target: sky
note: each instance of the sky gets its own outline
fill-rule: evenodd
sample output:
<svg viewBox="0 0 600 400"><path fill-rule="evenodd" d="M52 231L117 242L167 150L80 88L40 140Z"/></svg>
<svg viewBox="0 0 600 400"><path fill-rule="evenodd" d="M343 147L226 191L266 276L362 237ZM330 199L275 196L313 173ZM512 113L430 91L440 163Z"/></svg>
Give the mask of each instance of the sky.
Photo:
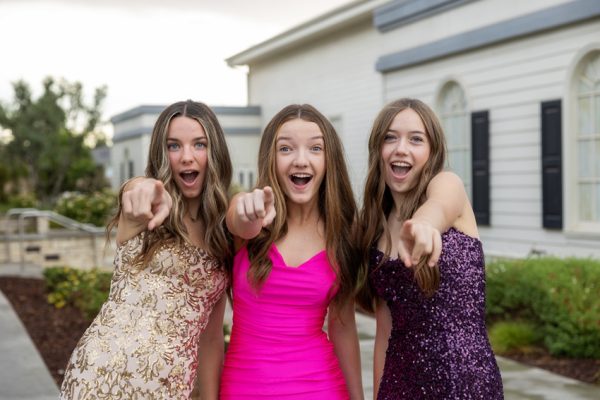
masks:
<svg viewBox="0 0 600 400"><path fill-rule="evenodd" d="M246 105L246 67L232 68L226 65L225 59L290 28L347 3L352 0L70 0L0 0L0 102L7 105L13 98L12 82L22 79L29 83L35 95L41 92L42 80L47 76L82 82L86 96L91 97L96 86L107 85L108 95L104 105L103 116L106 120L117 114L140 105L166 104L190 98L204 102L211 106L232 105Z"/></svg>

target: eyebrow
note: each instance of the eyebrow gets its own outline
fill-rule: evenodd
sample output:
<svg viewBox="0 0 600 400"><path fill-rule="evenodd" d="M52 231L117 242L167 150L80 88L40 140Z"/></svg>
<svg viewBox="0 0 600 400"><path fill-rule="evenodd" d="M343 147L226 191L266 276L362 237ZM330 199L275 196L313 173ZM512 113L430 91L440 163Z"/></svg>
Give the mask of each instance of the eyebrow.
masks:
<svg viewBox="0 0 600 400"><path fill-rule="evenodd" d="M290 137L286 136L281 136L276 139L277 142L284 140L292 140ZM324 140L324 136L322 135L317 135L319 136L314 136L309 138L309 140L313 140L322 139Z"/></svg>
<svg viewBox="0 0 600 400"><path fill-rule="evenodd" d="M426 135L426 133L422 131L418 130L411 130L413 131L408 131L409 134L421 134ZM389 128L388 128L387 132L389 132L400 133L398 132L400 131Z"/></svg>
<svg viewBox="0 0 600 400"><path fill-rule="evenodd" d="M204 139L207 139L207 136L200 136L192 139L192 141L196 141ZM167 138L167 141L175 141L179 142L180 140L176 138Z"/></svg>

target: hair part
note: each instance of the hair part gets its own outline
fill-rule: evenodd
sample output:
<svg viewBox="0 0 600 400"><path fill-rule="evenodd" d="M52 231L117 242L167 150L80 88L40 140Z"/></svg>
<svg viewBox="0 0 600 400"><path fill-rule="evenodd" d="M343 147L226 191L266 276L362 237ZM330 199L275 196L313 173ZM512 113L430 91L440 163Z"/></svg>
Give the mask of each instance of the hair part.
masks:
<svg viewBox="0 0 600 400"><path fill-rule="evenodd" d="M170 241L180 244L184 241L191 243L184 221L184 216L188 211L183 196L173 178L167 148L167 142L170 124L174 118L182 116L196 120L202 127L207 137L208 144L207 151L208 159L197 218L202 221L205 250L229 270L233 254L231 239L225 225L225 216L228 205L228 190L231 182L232 166L223 131L214 112L204 103L187 100L172 104L165 108L159 116L153 128L145 173L145 177L160 180L173 200L171 212L161 226L154 230L145 232L141 253L134 259L134 263L142 267L146 267L159 247ZM107 226L107 233L117 224L122 210L121 201L124 184L119 194L116 214Z"/></svg>
<svg viewBox="0 0 600 400"><path fill-rule="evenodd" d="M416 211L426 201L426 190L433 177L444 169L446 157L446 147L444 133L440 122L432 109L419 99L403 98L388 104L380 111L375 120L371 131L368 146L369 153L367 178L364 190L363 201L363 206L360 212L357 232L363 267L368 271L369 260L372 247L377 245L378 240L383 236L384 240L384 257L379 265L390 258L391 244L391 236L387 223L389 215L395 205L391 192L385 181L383 173L385 166L381 154L381 150L384 143L385 136L397 114L407 109L411 109L417 113L424 125L430 146L430 155L422 170L416 186L404 196L403 201L398 210L400 219L404 221L411 218ZM427 266L427 257L424 256L414 268L414 274L416 282L425 295L431 297L439 287L439 270L437 266L433 268ZM358 297L359 304L368 311L373 311L375 297L372 289L368 283L368 272L360 277L363 289Z"/></svg>
<svg viewBox="0 0 600 400"><path fill-rule="evenodd" d="M353 241L352 231L357 215L356 207L347 170L342 143L331 122L310 104L294 104L285 107L274 116L264 129L259 149L258 178L257 187L269 186L274 190L276 215L272 224L262 229L257 237L249 241L247 247L250 261L249 278L255 288L260 288L271 272L272 263L268 256L272 244L287 234L288 228L286 198L277 176L276 145L277 134L282 125L291 120L300 119L317 124L323 136L325 153L325 176L318 193L318 206L320 217L324 222L327 255L336 275L336 283L338 291L333 301L339 307L354 296L356 289L357 266L356 261L356 247Z"/></svg>

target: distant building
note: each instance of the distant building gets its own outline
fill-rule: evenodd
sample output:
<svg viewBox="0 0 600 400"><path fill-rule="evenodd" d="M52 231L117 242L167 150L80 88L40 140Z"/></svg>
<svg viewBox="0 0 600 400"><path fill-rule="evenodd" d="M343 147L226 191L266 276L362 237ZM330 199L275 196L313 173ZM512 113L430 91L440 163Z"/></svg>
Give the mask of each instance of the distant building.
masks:
<svg viewBox="0 0 600 400"><path fill-rule="evenodd" d="M393 0L355 1L230 57L227 61L232 66L248 65L249 102L262 107L262 126L282 107L291 103L312 103L333 121L344 142L355 191L360 198L366 172L367 140L375 114L387 102L402 97L416 97L431 105L441 117L448 139L449 167L462 177L475 209L486 253L490 255L525 256L532 254L574 255L600 257L600 1L594 0Z"/></svg>
<svg viewBox="0 0 600 400"><path fill-rule="evenodd" d="M111 184L114 189L118 189L124 181L132 177L144 175L147 162L147 157L153 125L160 114L167 106L143 105L118 114L110 119L114 127L113 145L111 151L111 159L112 171ZM211 107L224 130L234 169L232 182L246 189L253 187L256 180L256 160L261 132L260 107Z"/></svg>

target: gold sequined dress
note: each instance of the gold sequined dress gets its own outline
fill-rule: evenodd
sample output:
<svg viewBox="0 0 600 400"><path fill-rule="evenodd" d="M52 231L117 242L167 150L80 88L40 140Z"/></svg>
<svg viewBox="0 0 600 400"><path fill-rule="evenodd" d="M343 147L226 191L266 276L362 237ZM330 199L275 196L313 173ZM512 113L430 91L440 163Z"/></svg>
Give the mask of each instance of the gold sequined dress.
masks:
<svg viewBox="0 0 600 400"><path fill-rule="evenodd" d="M61 399L186 399L190 397L196 374L198 341L207 324L212 309L223 293L227 285L226 275L220 263L202 250L191 245L163 245L155 254L148 266L142 269L131 264L134 258L141 250L143 233L119 245L114 263L115 267L108 299L75 348L66 369L61 389Z"/></svg>

